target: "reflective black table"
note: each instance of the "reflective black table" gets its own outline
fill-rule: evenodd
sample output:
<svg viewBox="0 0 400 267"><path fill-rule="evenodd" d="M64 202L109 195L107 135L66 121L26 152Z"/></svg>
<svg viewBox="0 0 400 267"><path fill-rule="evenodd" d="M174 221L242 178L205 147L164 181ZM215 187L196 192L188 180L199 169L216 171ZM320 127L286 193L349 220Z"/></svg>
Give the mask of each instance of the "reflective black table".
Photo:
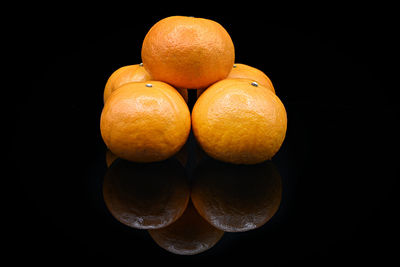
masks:
<svg viewBox="0 0 400 267"><path fill-rule="evenodd" d="M133 23L116 26L116 22L78 25L60 24L56 31L44 24L34 24L26 30L27 45L24 63L27 69L23 82L12 88L14 109L11 158L12 193L7 204L12 210L4 217L11 222L13 238L9 243L16 260L47 263L127 265L160 261L164 263L234 263L247 265L256 262L268 266L303 264L318 266L337 265L345 262L356 265L372 262L384 265L395 258L396 247L391 245L397 234L396 175L398 171L398 131L394 128L398 122L397 107L382 57L387 57L385 34L364 19L361 24L336 25L325 20L308 24L285 21L271 21L262 16L218 16L197 14L219 21L230 32L236 48L236 61L262 69L271 79L288 113L288 126L286 138L280 150L272 160L255 166L236 166L215 161L202 153L191 134L184 152L164 162L147 165L131 163L118 159L111 163L106 161L107 150L101 138L99 127L103 89L108 76L120 66L140 63L140 46L148 27L167 14L142 17ZM195 90L189 93L189 106L195 103Z"/></svg>

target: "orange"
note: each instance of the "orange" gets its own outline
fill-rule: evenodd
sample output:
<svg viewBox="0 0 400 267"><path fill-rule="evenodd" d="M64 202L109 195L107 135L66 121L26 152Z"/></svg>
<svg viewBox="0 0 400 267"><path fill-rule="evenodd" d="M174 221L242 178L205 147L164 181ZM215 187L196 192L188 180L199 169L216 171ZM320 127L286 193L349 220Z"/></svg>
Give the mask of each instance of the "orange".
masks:
<svg viewBox="0 0 400 267"><path fill-rule="evenodd" d="M273 92L275 93L275 90L273 85L270 79L265 73L258 69L244 64L243 64L238 63L234 64L232 69L227 78L243 78L252 80L265 87L269 89ZM201 89L197 90L197 97L198 97L203 93L205 89Z"/></svg>
<svg viewBox="0 0 400 267"><path fill-rule="evenodd" d="M178 88L185 88L192 89L205 88L219 80L226 78L231 70L234 62L235 55L233 42L227 31L218 23L209 19L179 16L173 16L162 19L152 26L143 41L141 55L144 66L153 78L170 84Z"/></svg>
<svg viewBox="0 0 400 267"><path fill-rule="evenodd" d="M243 78L252 80L265 87L269 89L273 92L275 93L275 90L271 81L269 77L262 71L256 68L243 64L238 63L234 64L232 69L227 78Z"/></svg>
<svg viewBox="0 0 400 267"><path fill-rule="evenodd" d="M143 82L151 80L151 76L144 68L142 63L138 64L125 66L118 69L114 72L112 74L109 78L106 84L104 91L104 104L111 93L123 85L129 82ZM187 89L179 88L175 89L181 94L187 104L188 101L188 94Z"/></svg>
<svg viewBox="0 0 400 267"><path fill-rule="evenodd" d="M188 107L180 94L172 87L165 83L157 81L149 81L147 82L134 82L125 84L111 94L104 106L101 116L100 127L102 137L109 150L118 157L131 161L138 162L152 162L165 160L178 152L186 142L190 131L190 113Z"/></svg>
<svg viewBox="0 0 400 267"><path fill-rule="evenodd" d="M203 150L211 157L218 160L238 164L256 164L272 158L280 148L284 140L287 126L287 117L285 108L281 101L273 92L251 80L245 79L225 79L214 84L210 87L199 97L192 110L192 124L194 136Z"/></svg>
<svg viewBox="0 0 400 267"><path fill-rule="evenodd" d="M124 84L131 82L143 82L151 80L151 77L145 69L142 64L137 64L133 65L130 65L122 67L113 72L109 78L106 84L104 91L104 104L112 92Z"/></svg>

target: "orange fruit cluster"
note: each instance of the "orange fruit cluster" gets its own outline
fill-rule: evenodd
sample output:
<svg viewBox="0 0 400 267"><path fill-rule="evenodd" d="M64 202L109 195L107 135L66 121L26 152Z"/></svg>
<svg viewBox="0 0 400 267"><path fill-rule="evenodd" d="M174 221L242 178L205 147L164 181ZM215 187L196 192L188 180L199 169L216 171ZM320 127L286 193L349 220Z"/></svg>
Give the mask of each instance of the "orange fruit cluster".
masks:
<svg viewBox="0 0 400 267"><path fill-rule="evenodd" d="M285 137L287 124L286 109L276 94L272 82L264 72L248 65L235 63L235 51L233 42L227 31L218 23L210 19L179 16L173 16L162 19L151 27L144 39L141 52L142 63L123 67L117 70L109 77L104 90L104 106L101 116L100 126L102 137L109 150L120 158L135 162L153 162L165 160L178 152L187 141L191 128L200 147L210 156L221 161L237 164L256 164L272 158L280 148ZM197 90L197 100L190 115L188 106L188 90Z"/></svg>

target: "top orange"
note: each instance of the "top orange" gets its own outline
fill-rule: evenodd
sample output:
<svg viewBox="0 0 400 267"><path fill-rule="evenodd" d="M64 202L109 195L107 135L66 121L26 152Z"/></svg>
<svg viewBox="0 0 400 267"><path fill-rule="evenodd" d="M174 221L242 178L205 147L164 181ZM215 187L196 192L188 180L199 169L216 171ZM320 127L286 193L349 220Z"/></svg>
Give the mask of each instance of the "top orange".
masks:
<svg viewBox="0 0 400 267"><path fill-rule="evenodd" d="M145 68L154 79L168 83L175 87L182 88L198 89L207 87L214 83L227 77L231 70L234 63L235 55L233 42L227 31L218 23L209 19L179 16L171 16L163 19L156 23L148 32L143 42L141 54L143 63Z"/></svg>

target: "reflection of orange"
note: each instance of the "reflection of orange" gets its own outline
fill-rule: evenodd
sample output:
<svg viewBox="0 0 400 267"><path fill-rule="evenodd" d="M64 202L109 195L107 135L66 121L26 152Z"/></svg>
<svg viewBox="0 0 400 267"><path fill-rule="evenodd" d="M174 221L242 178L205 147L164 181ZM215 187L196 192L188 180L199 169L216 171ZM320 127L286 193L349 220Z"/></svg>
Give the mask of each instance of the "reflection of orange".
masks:
<svg viewBox="0 0 400 267"><path fill-rule="evenodd" d="M230 71L234 62L234 45L227 31L218 23L214 21L206 19L180 16L171 16L163 19L156 23L149 31L145 37L142 47L141 54L144 66L154 79L166 82L178 88L189 88L193 89L204 88L219 80L226 78Z"/></svg>
<svg viewBox="0 0 400 267"><path fill-rule="evenodd" d="M183 255L194 255L206 251L212 247L220 240L224 233L224 232L212 226L199 215L191 203L190 202L182 216L172 224L164 228L148 230L154 241L161 247L172 253Z"/></svg>
<svg viewBox="0 0 400 267"><path fill-rule="evenodd" d="M113 72L109 78L106 84L104 91L104 101L105 103L112 92L124 84L131 82L143 82L151 80L151 77L141 64L134 65L130 65L122 67Z"/></svg>
<svg viewBox="0 0 400 267"><path fill-rule="evenodd" d="M194 178L192 184L191 198L195 207L201 216L206 219L209 223L221 230L229 232L239 232L248 231L259 227L265 224L277 211L281 202L282 192L282 187L281 178L278 171L271 161L266 162L254 165L237 165L219 162L215 160L210 159L202 162L196 169Z"/></svg>
<svg viewBox="0 0 400 267"><path fill-rule="evenodd" d="M106 155L106 163L107 167L110 167L111 165L118 157L114 154L108 149L107 148Z"/></svg>
<svg viewBox="0 0 400 267"><path fill-rule="evenodd" d="M166 83L155 81L147 81L149 82L128 83L122 86L117 90L113 92L105 104L101 116L100 128L103 139L108 148L117 156L121 158L136 162L149 162L160 161L169 158L180 150L187 140L190 130L190 113L188 107L180 94L172 87Z"/></svg>
<svg viewBox="0 0 400 267"><path fill-rule="evenodd" d="M184 212L189 201L189 195L190 189L182 166L174 159L169 159L165 161L154 163L135 163L124 160L116 161L108 170L105 176L103 186L103 195L105 203L108 209L115 218L122 223L128 226L139 229L152 229L164 227L176 221Z"/></svg>
<svg viewBox="0 0 400 267"><path fill-rule="evenodd" d="M225 79L214 84L210 87L199 97L192 110L192 125L194 135L199 144L208 155L218 160L239 164L255 164L272 158L279 149L285 137L287 124L286 110L278 97L270 90L248 79Z"/></svg>

